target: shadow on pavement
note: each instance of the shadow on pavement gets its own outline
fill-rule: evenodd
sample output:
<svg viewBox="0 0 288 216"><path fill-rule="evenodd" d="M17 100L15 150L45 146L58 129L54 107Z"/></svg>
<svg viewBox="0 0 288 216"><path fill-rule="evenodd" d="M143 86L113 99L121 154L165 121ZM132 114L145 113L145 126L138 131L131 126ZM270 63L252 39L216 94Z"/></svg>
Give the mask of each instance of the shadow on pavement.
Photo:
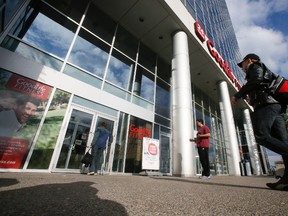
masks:
<svg viewBox="0 0 288 216"><path fill-rule="evenodd" d="M0 189L2 187L6 187L12 185L20 183L19 182L19 181L15 179L1 178L0 181Z"/></svg>
<svg viewBox="0 0 288 216"><path fill-rule="evenodd" d="M120 204L113 201L101 199L97 196L98 190L91 186L94 182L72 182L74 183L56 184L48 184L18 189L14 189L0 192L0 209L1 215L27 215L32 216L49 215L80 215L78 216L87 215L115 215L124 216L128 215L126 209ZM13 179L1 179L0 183L2 187L17 183L17 180Z"/></svg>

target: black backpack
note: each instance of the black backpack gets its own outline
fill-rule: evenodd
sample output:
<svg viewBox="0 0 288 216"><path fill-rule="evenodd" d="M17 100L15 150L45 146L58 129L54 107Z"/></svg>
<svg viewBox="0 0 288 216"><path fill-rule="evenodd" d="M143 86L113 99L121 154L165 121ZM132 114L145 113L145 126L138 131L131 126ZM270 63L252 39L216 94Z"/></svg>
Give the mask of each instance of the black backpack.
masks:
<svg viewBox="0 0 288 216"><path fill-rule="evenodd" d="M266 91L271 95L278 101L281 103L286 104L288 104L288 80L286 80L286 78L280 75L277 75L269 70L263 63L258 64L263 68L263 76L264 81L262 85L265 86Z"/></svg>

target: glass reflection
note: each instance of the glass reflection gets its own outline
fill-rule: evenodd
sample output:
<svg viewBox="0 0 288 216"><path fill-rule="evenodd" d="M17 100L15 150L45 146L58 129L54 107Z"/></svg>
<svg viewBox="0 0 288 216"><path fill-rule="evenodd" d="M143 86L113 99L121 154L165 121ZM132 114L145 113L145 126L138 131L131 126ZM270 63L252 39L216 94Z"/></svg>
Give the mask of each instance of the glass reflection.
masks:
<svg viewBox="0 0 288 216"><path fill-rule="evenodd" d="M93 4L90 4L86 17L83 23L83 26L88 29L99 37L106 41L106 42L111 43L115 31L116 25L116 23L108 16L99 9Z"/></svg>
<svg viewBox="0 0 288 216"><path fill-rule="evenodd" d="M167 118L170 118L170 86L169 86L159 79L157 79L156 93L155 108L155 112Z"/></svg>
<svg viewBox="0 0 288 216"><path fill-rule="evenodd" d="M154 101L154 75L150 73L140 66L138 66L137 69L135 81L134 85L134 89L133 93L146 99L152 102Z"/></svg>
<svg viewBox="0 0 288 216"><path fill-rule="evenodd" d="M74 33L63 26L57 23L53 20L49 18L41 13L40 12L29 27L23 38L23 40L37 47L55 55L61 58L65 58L66 55L73 37Z"/></svg>
<svg viewBox="0 0 288 216"><path fill-rule="evenodd" d="M105 69L107 63L108 55L110 47L91 35L86 32L82 30L76 40L70 55L68 61L94 74L100 77L103 77Z"/></svg>
<svg viewBox="0 0 288 216"><path fill-rule="evenodd" d="M90 0L80 0L82 1L76 0L68 0L62 1L48 0L44 0L54 7L69 17L78 22L79 22L89 1Z"/></svg>
<svg viewBox="0 0 288 216"><path fill-rule="evenodd" d="M114 50L111 57L109 64L109 68L108 68L106 80L110 81L118 86L128 90L131 90L131 83L133 76L134 62L133 62L118 52Z"/></svg>

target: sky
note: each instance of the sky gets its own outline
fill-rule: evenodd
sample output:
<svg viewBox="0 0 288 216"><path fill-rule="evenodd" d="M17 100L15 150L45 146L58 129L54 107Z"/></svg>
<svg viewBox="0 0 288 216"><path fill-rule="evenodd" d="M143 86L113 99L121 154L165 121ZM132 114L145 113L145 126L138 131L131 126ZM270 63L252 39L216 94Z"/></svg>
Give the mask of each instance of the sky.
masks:
<svg viewBox="0 0 288 216"><path fill-rule="evenodd" d="M282 75L288 78L288 4L288 0L226 0L226 1L230 15L242 57L249 53L254 53L258 55L268 68L274 72ZM273 166L275 161L279 160L282 158L277 154L270 151L268 152L270 164Z"/></svg>
<svg viewBox="0 0 288 216"><path fill-rule="evenodd" d="M275 73L283 75L288 79L288 11L288 0L226 0L230 15L243 59L247 53L254 53L260 56L262 62Z"/></svg>

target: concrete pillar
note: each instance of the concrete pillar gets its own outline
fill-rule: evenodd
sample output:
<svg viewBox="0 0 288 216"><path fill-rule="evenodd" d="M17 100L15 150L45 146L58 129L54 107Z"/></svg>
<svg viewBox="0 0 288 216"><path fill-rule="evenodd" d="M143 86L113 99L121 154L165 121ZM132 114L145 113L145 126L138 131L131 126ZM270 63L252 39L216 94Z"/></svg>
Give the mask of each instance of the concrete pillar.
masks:
<svg viewBox="0 0 288 216"><path fill-rule="evenodd" d="M248 147L250 156L250 160L252 169L252 173L256 175L261 175L261 167L260 160L258 152L257 144L255 139L254 134L252 123L251 121L249 109L245 109L243 112L244 117L243 121L244 125L244 129L246 137Z"/></svg>
<svg viewBox="0 0 288 216"><path fill-rule="evenodd" d="M226 146L227 160L228 160L229 174L232 175L239 176L241 175L240 166L240 155L238 145L236 130L233 115L230 98L227 83L226 81L222 81L218 83L218 85L220 96L220 107L223 124L225 142Z"/></svg>
<svg viewBox="0 0 288 216"><path fill-rule="evenodd" d="M191 86L190 67L189 62L188 39L186 33L182 31L179 31L173 34L173 48L172 71L172 107L173 123L172 128L173 132L172 147L173 154L172 169L172 174L178 176L189 177L195 175L195 159L194 150L193 153L191 149L195 147L195 143L192 143L188 140L193 137L192 130L193 132L193 128L192 95Z"/></svg>

